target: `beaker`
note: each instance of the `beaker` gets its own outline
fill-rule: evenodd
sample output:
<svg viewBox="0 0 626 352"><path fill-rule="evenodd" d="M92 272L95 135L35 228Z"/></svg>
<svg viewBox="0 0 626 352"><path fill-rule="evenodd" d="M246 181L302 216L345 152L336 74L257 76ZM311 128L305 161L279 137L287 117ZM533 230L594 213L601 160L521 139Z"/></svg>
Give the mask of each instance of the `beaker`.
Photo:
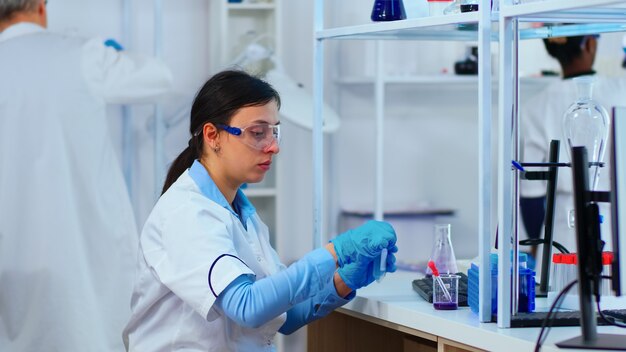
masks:
<svg viewBox="0 0 626 352"><path fill-rule="evenodd" d="M458 287L460 276L452 274L453 275L443 274L438 278L434 277L433 284L433 305L436 310L454 310L458 308Z"/></svg>
<svg viewBox="0 0 626 352"><path fill-rule="evenodd" d="M454 252L451 241L451 224L437 224L435 227L435 240L431 254L430 260L434 262L436 267L441 275L446 274L456 274L458 271ZM425 273L428 275L432 275L432 271L428 266Z"/></svg>
<svg viewBox="0 0 626 352"><path fill-rule="evenodd" d="M403 2L402 0L375 0L371 15L371 21L390 21L401 20L406 19L406 14Z"/></svg>

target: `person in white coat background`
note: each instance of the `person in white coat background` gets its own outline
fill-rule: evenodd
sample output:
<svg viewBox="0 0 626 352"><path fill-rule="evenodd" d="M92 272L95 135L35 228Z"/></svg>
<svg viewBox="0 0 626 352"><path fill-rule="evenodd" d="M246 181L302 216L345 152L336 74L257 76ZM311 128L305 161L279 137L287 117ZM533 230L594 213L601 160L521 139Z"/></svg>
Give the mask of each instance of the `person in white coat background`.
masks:
<svg viewBox="0 0 626 352"><path fill-rule="evenodd" d="M593 69L598 41L597 36L576 36L544 39L544 44L550 56L558 60L562 69L563 79L550 85L544 90L526 102L522 107L520 118L522 141L522 161L527 162L547 162L549 157L549 145L551 140L556 139L560 141L559 161L570 162L567 150L567 143L563 135L562 123L564 114L568 108L577 98L576 87L572 78L580 76L591 75L596 79L593 85L593 99L610 111L612 107L623 105L626 94L626 79L622 77L605 77L597 74ZM571 168L561 167L558 172L554 219L554 240L562 244L571 252L576 252L575 229L568 227L568 213L574 207L572 190L573 190ZM520 203L523 222L529 238L543 237L546 187L546 182L522 180L520 189L522 198ZM608 204L604 203L600 205L604 220L602 227L603 239L608 242L611 229ZM608 151L604 159L606 165L600 172L598 190L609 190ZM611 147L607 146L606 151Z"/></svg>
<svg viewBox="0 0 626 352"><path fill-rule="evenodd" d="M129 103L154 101L172 88L172 74L163 63L154 59L124 54L104 45L101 40L72 37L52 33L47 30L46 0L0 0L0 351L123 351L122 330L130 314L130 301L138 243L138 234L128 194L107 126L105 107L107 103Z"/></svg>

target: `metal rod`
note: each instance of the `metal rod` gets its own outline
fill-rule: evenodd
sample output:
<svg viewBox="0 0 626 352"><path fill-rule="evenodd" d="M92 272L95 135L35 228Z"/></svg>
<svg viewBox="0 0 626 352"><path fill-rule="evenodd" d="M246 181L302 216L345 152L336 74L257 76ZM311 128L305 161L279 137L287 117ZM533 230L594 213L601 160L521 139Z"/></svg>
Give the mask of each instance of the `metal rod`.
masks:
<svg viewBox="0 0 626 352"><path fill-rule="evenodd" d="M558 177L558 167L551 167L548 173L548 178L546 194L547 198L546 203L546 213L545 220L544 239L542 257L541 275L540 280L539 295L547 295L549 284L549 279L551 264L554 221L555 204L556 196L556 189ZM558 163L559 158L560 144L559 140L553 140L550 142L549 157L550 163Z"/></svg>
<svg viewBox="0 0 626 352"><path fill-rule="evenodd" d="M124 105L121 107L122 119L122 166L129 197L132 202L133 196L132 178L133 174L133 161L134 141L133 134L132 111L129 105ZM121 35L123 44L127 50L132 49L132 34L131 15L132 9L131 4L131 0L124 0L122 10L122 31Z"/></svg>
<svg viewBox="0 0 626 352"><path fill-rule="evenodd" d="M491 304L491 270L485 268L490 268L490 258L492 222L492 201L491 196L493 188L492 168L491 117L492 112L491 45L491 0L481 0L480 7L478 42L479 79L478 83L479 93L479 115L478 119L479 131L479 141L478 204L479 222L478 226L479 238L479 249L480 267L485 269L479 271L479 321L484 322L490 322L492 318L491 313L492 309Z"/></svg>
<svg viewBox="0 0 626 352"><path fill-rule="evenodd" d="M156 104L154 108L154 159L155 185L154 189L155 199L159 198L165 176L164 147L165 128L163 118L163 111L160 104ZM162 58L163 23L162 19L163 15L163 11L162 0L154 0L154 53L156 58Z"/></svg>
<svg viewBox="0 0 626 352"><path fill-rule="evenodd" d="M519 173L513 171L513 195L512 199L514 203L512 205L513 210L512 214L513 220L512 235L512 275L511 298L511 312L514 316L519 310L519 230L519 186L520 184ZM518 20L516 18L512 20L513 43L512 47L513 51L512 56L513 88L513 100L511 120L512 134L513 157L515 160L519 159L520 140L519 121L519 70L518 66L519 58L519 47Z"/></svg>
<svg viewBox="0 0 626 352"><path fill-rule="evenodd" d="M322 40L316 38L314 41L314 58L313 81L313 114L314 118L313 123L313 134L312 138L313 150L313 175L314 185L313 189L314 193L313 198L313 248L320 248L323 244L322 230L323 188L323 133L322 129L323 125L323 87L324 61L323 44ZM316 0L314 11L315 17L314 28L315 32L323 30L324 0Z"/></svg>
<svg viewBox="0 0 626 352"><path fill-rule="evenodd" d="M384 129L384 105L385 99L384 74L384 57L383 42L377 40L376 45L376 85L375 89L376 99L376 161L375 200L374 219L381 221L383 218L383 173Z"/></svg>

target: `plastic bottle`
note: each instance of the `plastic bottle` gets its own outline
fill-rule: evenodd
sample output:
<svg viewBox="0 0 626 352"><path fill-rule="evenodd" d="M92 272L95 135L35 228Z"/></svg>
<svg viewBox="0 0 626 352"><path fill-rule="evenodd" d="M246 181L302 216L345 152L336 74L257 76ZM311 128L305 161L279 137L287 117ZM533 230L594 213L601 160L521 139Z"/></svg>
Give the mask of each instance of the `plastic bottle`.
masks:
<svg viewBox="0 0 626 352"><path fill-rule="evenodd" d="M451 224L437 224L435 227L435 240L430 259L433 261L441 274L456 274L458 271L454 252L451 241ZM432 275L432 270L427 265L426 272L427 275Z"/></svg>

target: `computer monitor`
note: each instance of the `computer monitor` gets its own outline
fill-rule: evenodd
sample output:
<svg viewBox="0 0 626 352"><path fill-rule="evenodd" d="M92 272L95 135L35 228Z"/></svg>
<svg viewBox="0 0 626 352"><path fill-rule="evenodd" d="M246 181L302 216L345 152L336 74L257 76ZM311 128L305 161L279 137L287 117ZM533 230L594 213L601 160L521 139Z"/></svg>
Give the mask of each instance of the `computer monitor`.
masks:
<svg viewBox="0 0 626 352"><path fill-rule="evenodd" d="M572 166L577 249L578 255L578 289L581 317L581 331L583 335L557 343L557 347L568 348L626 350L626 335L608 334L597 334L594 294L599 296L599 287L602 264L601 258L602 250L600 227L600 217L597 200L602 198L600 192L593 192L589 190L588 170L589 164L585 147L572 147ZM624 274L626 265L624 247L626 227L626 162L626 109L616 108L613 111L611 138L611 155L610 159L611 173L611 189L610 194L612 222L612 234L614 258L612 269L612 287L614 291L620 293L624 292Z"/></svg>
<svg viewBox="0 0 626 352"><path fill-rule="evenodd" d="M612 277L612 288L618 296L626 294L626 107L617 107L613 109L613 114L611 139L612 145L610 157L611 175L611 209L612 231L612 244L614 256L611 273ZM618 200L622 201L621 205Z"/></svg>

